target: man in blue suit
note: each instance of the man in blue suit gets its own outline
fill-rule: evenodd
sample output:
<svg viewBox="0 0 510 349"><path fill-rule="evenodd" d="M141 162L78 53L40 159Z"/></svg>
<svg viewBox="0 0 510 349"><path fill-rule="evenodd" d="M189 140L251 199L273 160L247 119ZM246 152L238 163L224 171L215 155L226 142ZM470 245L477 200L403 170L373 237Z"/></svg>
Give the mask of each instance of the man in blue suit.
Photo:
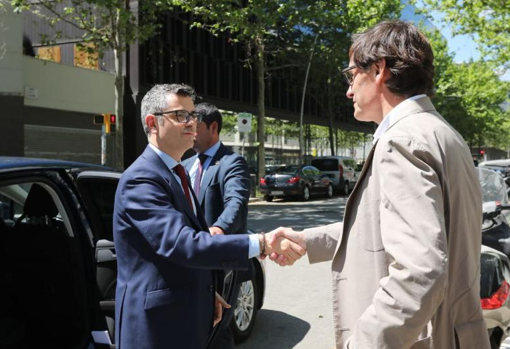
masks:
<svg viewBox="0 0 510 349"><path fill-rule="evenodd" d="M215 294L217 279L215 270L222 269L242 270L248 268L249 258L280 251L294 261L306 252L298 246L281 239L276 243L269 244L267 235L225 235L211 236L180 160L185 151L192 147L200 116L195 111L193 100L195 93L190 86L173 84L154 86L142 100L142 122L149 144L144 152L122 175L116 192L113 223L118 266L116 298L116 344L118 349L157 349L161 348L202 349L206 347L212 328L221 318L221 302Z"/></svg>
<svg viewBox="0 0 510 349"><path fill-rule="evenodd" d="M197 133L193 147L197 155L183 162L191 177L191 182L201 208L205 216L211 235L224 234L247 234L247 219L250 188L250 178L248 165L244 158L225 147L220 140L220 134L222 127L222 116L220 112L214 105L207 103L201 103L196 106L196 111L202 116L202 121L197 127ZM211 349L231 349L235 348L232 331L229 326L233 313L232 309L224 319L219 332L213 344ZM246 275L239 282L234 291L234 300L238 296L240 282L249 279L249 273L242 273L238 276Z"/></svg>

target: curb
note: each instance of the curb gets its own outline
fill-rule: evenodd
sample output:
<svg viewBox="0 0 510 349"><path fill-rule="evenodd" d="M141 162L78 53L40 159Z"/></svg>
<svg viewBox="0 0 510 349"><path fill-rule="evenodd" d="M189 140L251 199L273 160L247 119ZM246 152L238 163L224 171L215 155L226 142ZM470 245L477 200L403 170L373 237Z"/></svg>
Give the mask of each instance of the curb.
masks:
<svg viewBox="0 0 510 349"><path fill-rule="evenodd" d="M249 203L258 202L262 201L263 199L259 197L250 197L249 199Z"/></svg>

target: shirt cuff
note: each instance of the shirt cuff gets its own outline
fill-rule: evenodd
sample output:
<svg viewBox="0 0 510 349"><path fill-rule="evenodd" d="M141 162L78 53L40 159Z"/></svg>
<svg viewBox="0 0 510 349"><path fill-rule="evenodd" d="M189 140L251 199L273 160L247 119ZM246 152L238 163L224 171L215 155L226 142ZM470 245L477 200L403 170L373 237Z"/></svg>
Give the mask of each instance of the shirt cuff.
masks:
<svg viewBox="0 0 510 349"><path fill-rule="evenodd" d="M258 234L249 234L249 258L252 258L260 255L260 247L259 238Z"/></svg>

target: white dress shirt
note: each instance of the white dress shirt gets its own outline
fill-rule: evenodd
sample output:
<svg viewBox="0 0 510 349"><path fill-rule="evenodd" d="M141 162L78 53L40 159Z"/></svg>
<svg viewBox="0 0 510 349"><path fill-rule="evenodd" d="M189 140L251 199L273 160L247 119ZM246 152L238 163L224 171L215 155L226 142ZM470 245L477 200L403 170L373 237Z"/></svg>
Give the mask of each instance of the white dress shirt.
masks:
<svg viewBox="0 0 510 349"><path fill-rule="evenodd" d="M400 103L387 114L379 125L374 134L373 141L374 145L378 140L387 130L394 122L394 118L405 105L410 101L414 101L421 98L426 97L425 93L408 98Z"/></svg>

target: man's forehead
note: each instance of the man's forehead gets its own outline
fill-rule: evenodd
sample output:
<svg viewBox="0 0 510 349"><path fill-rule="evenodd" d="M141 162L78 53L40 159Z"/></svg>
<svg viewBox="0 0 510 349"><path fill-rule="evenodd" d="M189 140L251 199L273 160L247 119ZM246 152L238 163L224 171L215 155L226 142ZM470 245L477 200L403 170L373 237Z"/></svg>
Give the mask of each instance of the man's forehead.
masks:
<svg viewBox="0 0 510 349"><path fill-rule="evenodd" d="M194 103L191 97L189 96L182 95L173 93L168 93L166 98L168 106L173 109L183 109L191 111L194 111L195 109Z"/></svg>

